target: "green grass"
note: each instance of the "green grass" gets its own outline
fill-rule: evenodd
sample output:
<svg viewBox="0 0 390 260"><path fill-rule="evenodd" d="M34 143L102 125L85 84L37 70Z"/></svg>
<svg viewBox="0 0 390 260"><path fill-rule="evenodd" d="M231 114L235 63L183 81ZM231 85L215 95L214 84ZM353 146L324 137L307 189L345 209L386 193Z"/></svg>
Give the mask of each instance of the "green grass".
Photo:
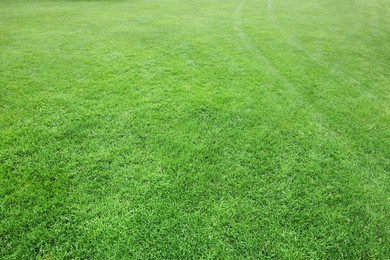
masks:
<svg viewBox="0 0 390 260"><path fill-rule="evenodd" d="M390 259L390 4L388 0L296 0L111 0L37 1L0 0L0 258L11 259L34 258L50 259L61 258L159 258L163 259L204 258L313 258Z"/></svg>

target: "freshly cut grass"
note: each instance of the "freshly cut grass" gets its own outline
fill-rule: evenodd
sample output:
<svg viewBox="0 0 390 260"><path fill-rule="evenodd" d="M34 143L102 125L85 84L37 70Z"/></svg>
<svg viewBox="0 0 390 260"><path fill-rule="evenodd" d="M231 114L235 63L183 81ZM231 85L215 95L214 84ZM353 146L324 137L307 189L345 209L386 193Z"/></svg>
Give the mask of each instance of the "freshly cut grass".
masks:
<svg viewBox="0 0 390 260"><path fill-rule="evenodd" d="M386 0L327 1L313 0L161 0L21 1L1 0L0 5L0 259L40 258L44 259L67 258L158 258L163 259L204 258L352 258L390 259L390 143L390 2Z"/></svg>

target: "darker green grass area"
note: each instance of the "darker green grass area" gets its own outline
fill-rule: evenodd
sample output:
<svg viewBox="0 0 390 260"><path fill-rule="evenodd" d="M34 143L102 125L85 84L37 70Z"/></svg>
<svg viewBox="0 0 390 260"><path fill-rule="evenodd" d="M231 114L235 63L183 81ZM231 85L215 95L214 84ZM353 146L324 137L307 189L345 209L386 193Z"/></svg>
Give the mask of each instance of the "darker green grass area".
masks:
<svg viewBox="0 0 390 260"><path fill-rule="evenodd" d="M344 2L311 0L288 1L282 0L94 1L4 1L0 1L0 259L143 258L175 259L190 258L265 258L288 259L317 258L388 259L390 239L390 143L390 62L390 6L386 0Z"/></svg>

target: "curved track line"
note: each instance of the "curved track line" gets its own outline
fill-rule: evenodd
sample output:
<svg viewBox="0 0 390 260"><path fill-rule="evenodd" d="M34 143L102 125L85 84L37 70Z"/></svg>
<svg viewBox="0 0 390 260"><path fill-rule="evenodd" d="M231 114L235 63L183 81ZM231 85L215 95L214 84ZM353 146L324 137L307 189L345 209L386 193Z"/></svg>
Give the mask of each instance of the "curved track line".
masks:
<svg viewBox="0 0 390 260"><path fill-rule="evenodd" d="M246 5L247 1L248 0L242 0L236 8L234 14L234 31L236 32L240 39L244 47L254 53L258 60L260 60L271 72L279 77L280 75L279 71L275 68L269 60L257 49L246 35L243 29L242 28L242 10L245 5Z"/></svg>
<svg viewBox="0 0 390 260"><path fill-rule="evenodd" d="M242 0L235 9L234 14L234 21L233 28L235 32L236 32L240 39L242 44L246 49L254 54L254 55L250 57L254 57L261 62L265 66L269 73L273 75L278 79L282 81L285 86L289 88L293 95L294 94L297 99L300 95L294 86L286 79L269 59L258 49L246 35L242 27L242 9L246 4L248 0Z"/></svg>
<svg viewBox="0 0 390 260"><path fill-rule="evenodd" d="M327 116L320 112L319 108L316 107L312 104L307 101L302 93L300 93L298 89L283 75L280 72L270 60L256 47L246 35L242 27L242 10L248 0L242 0L237 7L234 12L234 22L233 27L235 31L239 37L244 47L249 51L253 52L254 56L264 65L266 66L270 74L274 75L278 79L283 82L284 86L288 88L292 96L291 101L293 104L297 99L305 106L310 109L310 113L313 120L319 128L325 128L330 135L336 138L342 138L340 137L342 134L344 140L345 139L349 140L349 138L343 134L338 133L328 122L329 118ZM349 142L345 145L349 146ZM254 63L256 61L251 61Z"/></svg>
<svg viewBox="0 0 390 260"><path fill-rule="evenodd" d="M242 10L248 0L242 0L237 7L234 12L234 22L233 26L234 30L240 38L241 42L246 49L254 54L254 55L250 57L254 57L264 65L270 74L274 75L276 78L282 82L291 95L289 101L293 103L299 102L310 109L310 113L314 120L320 128L326 128L331 135L338 138L339 134L325 121L324 115L318 112L318 108L314 107L311 103L309 103L294 85L290 82L288 80L262 52L254 45L250 39L245 33L242 27ZM252 60L253 64L257 61Z"/></svg>
<svg viewBox="0 0 390 260"><path fill-rule="evenodd" d="M376 99L377 97L369 91L367 89L363 89L363 83L349 74L345 72L341 69L320 59L311 53L300 43L298 39L286 31L283 26L281 26L277 19L274 12L273 5L273 0L268 0L267 5L268 16L270 21L274 27L284 34L289 44L305 54L308 58L316 63L320 66L329 71L329 73L334 75L342 79L346 78L350 83L360 86L361 91L367 94L371 97Z"/></svg>
<svg viewBox="0 0 390 260"><path fill-rule="evenodd" d="M258 49L256 47L245 34L244 30L242 28L242 10L248 0L242 0L235 10L234 15L234 23L233 27L235 31L239 37L244 47L249 51L253 51L259 61L260 60L265 66L266 64L268 70L285 84L285 86L288 86L295 98L300 100L306 107L310 109L308 112L311 116L313 123L319 128L326 129L327 136L328 135L339 140L343 140L342 147L347 147L354 151L353 149L356 148L356 145L349 135L344 131L340 133L335 129L339 129L329 123L331 122L326 114L321 113L320 109L307 101L301 93L297 90L295 86L288 81L286 77L282 75L268 58ZM352 153L358 157L358 152ZM361 165L365 168L367 166ZM251 61L254 63L256 61Z"/></svg>

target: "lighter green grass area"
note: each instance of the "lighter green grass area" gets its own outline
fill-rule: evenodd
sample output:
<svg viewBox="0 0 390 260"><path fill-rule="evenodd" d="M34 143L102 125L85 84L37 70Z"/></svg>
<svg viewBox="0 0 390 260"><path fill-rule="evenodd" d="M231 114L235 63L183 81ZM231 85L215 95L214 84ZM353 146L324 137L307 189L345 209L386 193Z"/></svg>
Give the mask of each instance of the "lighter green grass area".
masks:
<svg viewBox="0 0 390 260"><path fill-rule="evenodd" d="M367 258L390 259L390 2L386 0L158 0L116 0L32 1L0 0L0 259L149 258L167 259L236 258L316 259Z"/></svg>

